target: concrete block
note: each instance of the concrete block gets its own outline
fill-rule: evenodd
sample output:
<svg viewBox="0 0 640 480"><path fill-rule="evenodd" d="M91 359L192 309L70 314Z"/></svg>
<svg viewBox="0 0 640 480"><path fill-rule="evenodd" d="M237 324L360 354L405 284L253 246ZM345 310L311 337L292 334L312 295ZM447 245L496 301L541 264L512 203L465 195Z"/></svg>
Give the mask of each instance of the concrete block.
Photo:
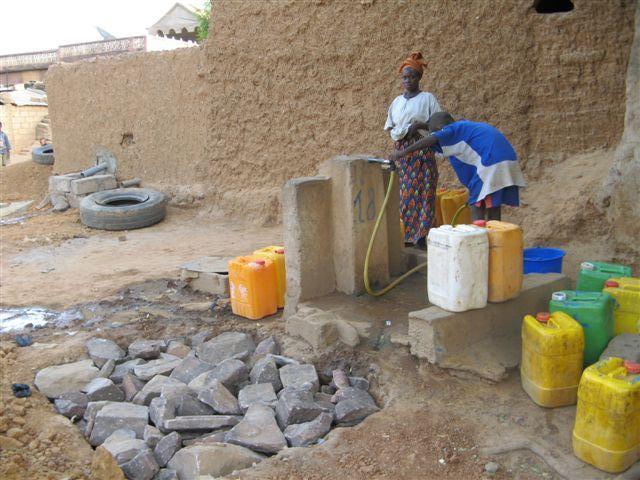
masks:
<svg viewBox="0 0 640 480"><path fill-rule="evenodd" d="M117 182L115 176L110 174L103 174L101 175L94 175L90 177L76 179L71 181L71 193L76 194L74 195L88 194L100 191L113 189L117 188Z"/></svg>
<svg viewBox="0 0 640 480"><path fill-rule="evenodd" d="M339 334L335 319L335 315L330 312L324 312L318 309L302 308L296 314L289 317L286 321L286 330L289 335L302 338L316 350L323 349L335 344L339 338Z"/></svg>
<svg viewBox="0 0 640 480"><path fill-rule="evenodd" d="M518 297L503 303L489 303L486 308L458 313L449 312L434 306L410 313L408 331L412 354L445 368L452 368L471 372L493 381L498 381L506 377L506 369L516 367L520 361L521 349L521 325L524 315L548 310L548 303L552 292L569 288L569 279L561 274L530 274L524 276L523 289Z"/></svg>
<svg viewBox="0 0 640 480"><path fill-rule="evenodd" d="M229 296L228 262L232 257L204 257L182 266L181 279L187 282L193 290L200 291L206 293Z"/></svg>
<svg viewBox="0 0 640 480"><path fill-rule="evenodd" d="M285 233L285 248L286 280L287 288L285 304L285 318L294 313L299 302L328 294L335 290L335 279L333 263L333 235L331 197L331 180L325 177L305 177L291 180L284 185L282 196L283 218L283 229Z"/></svg>
<svg viewBox="0 0 640 480"><path fill-rule="evenodd" d="M382 172L378 165L369 164L362 156L340 156L329 160L320 165L320 174L331 178L331 192L333 235L333 260L337 290L347 294L359 294L364 292L363 268L367 249L374 225L383 203L384 191ZM383 215L381 226L377 235L369 266L369 275L372 285L383 285L389 282L389 257L386 221L386 215Z"/></svg>
<svg viewBox="0 0 640 480"><path fill-rule="evenodd" d="M392 276L398 276L407 271L406 259L402 253L404 246L404 236L400 225L399 198L399 184L397 176L386 209L386 221L388 252L389 274ZM390 171L384 171L383 176L384 189L386 194L390 178Z"/></svg>
<svg viewBox="0 0 640 480"><path fill-rule="evenodd" d="M77 195L70 192L65 194L65 197L71 208L79 208L80 202L89 194L85 194Z"/></svg>
<svg viewBox="0 0 640 480"><path fill-rule="evenodd" d="M54 175L49 177L49 193L66 193L71 192L71 183L72 181L80 178L80 173L68 173L70 174L58 175Z"/></svg>

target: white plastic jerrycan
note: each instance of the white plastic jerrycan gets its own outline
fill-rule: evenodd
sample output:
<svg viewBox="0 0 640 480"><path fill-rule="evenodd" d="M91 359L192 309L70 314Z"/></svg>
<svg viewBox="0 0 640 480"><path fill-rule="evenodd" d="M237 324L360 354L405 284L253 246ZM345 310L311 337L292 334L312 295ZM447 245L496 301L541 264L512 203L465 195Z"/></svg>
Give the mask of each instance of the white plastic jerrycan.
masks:
<svg viewBox="0 0 640 480"><path fill-rule="evenodd" d="M438 228L433 228L429 231L427 245L428 267L428 299L432 304L449 311L458 312L485 307L487 303L488 289L488 238L486 230L472 225L444 225Z"/></svg>

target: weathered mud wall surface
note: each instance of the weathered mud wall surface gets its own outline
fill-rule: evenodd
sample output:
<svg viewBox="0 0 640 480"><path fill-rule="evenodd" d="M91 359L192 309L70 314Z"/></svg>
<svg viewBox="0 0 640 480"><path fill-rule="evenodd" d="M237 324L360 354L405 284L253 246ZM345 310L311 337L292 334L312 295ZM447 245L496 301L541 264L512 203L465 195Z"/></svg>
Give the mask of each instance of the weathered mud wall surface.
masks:
<svg viewBox="0 0 640 480"><path fill-rule="evenodd" d="M194 185L207 176L204 148L207 130L208 90L201 64L201 48L188 48L169 52L140 54L114 59L55 66L48 71L47 90L53 101L50 113L55 139L56 157L55 172L74 171L91 165L94 146L104 146L116 154L120 178L141 177L146 182L165 188L171 193L183 191L186 184L196 193L200 190Z"/></svg>
<svg viewBox="0 0 640 480"><path fill-rule="evenodd" d="M387 0L268 0L252 1L220 0L214 3L210 39L204 48L52 68L48 81L52 120L57 146L57 167L63 172L85 166L93 144L106 145L121 159L122 173L141 176L148 182L182 192L189 189L206 197L205 205L217 212L265 221L277 219L280 185L289 178L316 173L318 163L334 155L361 152L382 154L390 149L389 137L382 130L389 102L401 91L396 74L398 62L412 50L421 49L430 61L422 86L436 95L443 107L458 116L490 122L502 129L516 146L530 182L540 178L544 170L575 154L612 150L622 137L625 109L625 78L633 34L635 2L619 0L606 2L576 0L573 12L547 15L535 13L532 0L482 2ZM613 157L603 159L600 177L604 178ZM133 142L123 141L127 133L133 134Z"/></svg>

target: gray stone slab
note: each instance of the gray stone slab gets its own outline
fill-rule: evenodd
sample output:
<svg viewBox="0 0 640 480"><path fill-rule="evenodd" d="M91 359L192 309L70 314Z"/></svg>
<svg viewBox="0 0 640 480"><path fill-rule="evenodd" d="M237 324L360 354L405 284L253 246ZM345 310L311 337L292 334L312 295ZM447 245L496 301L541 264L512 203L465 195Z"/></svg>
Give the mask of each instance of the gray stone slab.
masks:
<svg viewBox="0 0 640 480"><path fill-rule="evenodd" d="M156 375L147 383L143 387L138 394L134 397L133 402L142 405L149 405L153 398L160 396L163 387L170 386L176 386L187 387L184 383L176 379L168 377L164 375Z"/></svg>
<svg viewBox="0 0 640 480"><path fill-rule="evenodd" d="M208 475L215 478L227 475L234 471L248 468L262 461L265 457L241 446L220 443L208 445L194 445L179 450L169 462L168 467L176 471L180 479L194 479Z"/></svg>
<svg viewBox="0 0 640 480"><path fill-rule="evenodd" d="M151 450L144 450L138 454L131 460L121 465L121 468L128 480L152 480L155 475L160 469Z"/></svg>
<svg viewBox="0 0 640 480"><path fill-rule="evenodd" d="M160 467L164 467L182 445L182 439L179 433L173 432L164 437L159 441L154 449L154 454L156 461Z"/></svg>
<svg viewBox="0 0 640 480"><path fill-rule="evenodd" d="M144 388L145 384L146 383L136 377L131 373L127 373L123 378L120 386L124 393L125 401L129 402L134 400L135 396ZM144 400L143 402L140 404L144 404Z"/></svg>
<svg viewBox="0 0 640 480"><path fill-rule="evenodd" d="M239 391L238 398L238 402L242 412L246 412L251 406L257 404L267 406L274 410L278 401L273 386L269 383L262 383L260 384L251 384L246 386Z"/></svg>
<svg viewBox="0 0 640 480"><path fill-rule="evenodd" d="M119 402L124 400L125 398L124 392L108 378L98 377L89 382L82 390L91 402L98 401L112 401Z"/></svg>
<svg viewBox="0 0 640 480"><path fill-rule="evenodd" d="M199 359L205 362L216 365L227 359L231 358L235 355L247 352L250 354L255 350L255 345L250 335L242 332L225 332L210 340L200 345L196 348L197 355Z"/></svg>
<svg viewBox="0 0 640 480"><path fill-rule="evenodd" d="M501 303L489 303L485 308L456 313L449 312L434 306L410 313L408 331L412 354L444 368L450 368L467 371L493 381L499 381L505 378L507 369L518 365L521 355L521 340L520 335L522 319L527 314L548 310L548 303L552 292L569 288L569 279L561 274L530 274L524 276L522 291L517 298Z"/></svg>
<svg viewBox="0 0 640 480"><path fill-rule="evenodd" d="M236 398L219 380L215 379L207 387L200 390L198 394L198 399L210 406L217 412L224 415L237 415L242 413Z"/></svg>
<svg viewBox="0 0 640 480"><path fill-rule="evenodd" d="M113 372L109 377L116 383L122 383L124 376L128 373L133 373L134 367L146 363L143 359L135 359L127 361L120 364L116 364Z"/></svg>
<svg viewBox="0 0 640 480"><path fill-rule="evenodd" d="M207 415L205 416L190 416L176 417L171 419L165 420L164 424L165 430L176 431L190 431L194 432L201 431L210 431L226 427L234 426L243 418L239 416L221 415Z"/></svg>
<svg viewBox="0 0 640 480"><path fill-rule="evenodd" d="M255 349L254 354L254 358L260 358L267 355L272 354L280 354L280 348L273 336L269 336L258 343Z"/></svg>
<svg viewBox="0 0 640 480"><path fill-rule="evenodd" d="M48 367L41 370L36 374L34 382L35 385L41 393L49 398L56 398L65 393L79 391L90 381L98 376L99 370L93 364L93 360L81 360L81 361L60 365Z"/></svg>
<svg viewBox="0 0 640 480"><path fill-rule="evenodd" d="M366 379L367 378L350 376L351 377L348 377L350 385L353 387L358 388L362 390L368 391L370 387L369 381Z"/></svg>
<svg viewBox="0 0 640 480"><path fill-rule="evenodd" d="M152 423L163 433L168 433L168 431L165 427L165 422L169 419L175 418L176 408L174 404L164 397L153 398L149 406L149 416Z"/></svg>
<svg viewBox="0 0 640 480"><path fill-rule="evenodd" d="M212 384L214 380L219 380L226 388L235 393L239 384L248 381L249 373L246 366L242 361L235 359L226 359L216 366L213 370L203 373L191 381L188 385L195 390L206 388Z"/></svg>
<svg viewBox="0 0 640 480"><path fill-rule="evenodd" d="M153 480L180 480L176 471L171 469L163 468L153 477Z"/></svg>
<svg viewBox="0 0 640 480"><path fill-rule="evenodd" d="M114 441L105 441L101 446L109 451L119 465L121 465L131 460L140 453L149 449L148 445L143 440L134 438L125 439Z"/></svg>
<svg viewBox="0 0 640 480"><path fill-rule="evenodd" d="M135 366L133 370L135 375L142 380L149 380L157 375L170 375L174 368L178 366L181 363L182 359L176 357L169 359L165 358L161 358L147 362L146 364Z"/></svg>
<svg viewBox="0 0 640 480"><path fill-rule="evenodd" d="M146 360L150 360L159 358L162 351L166 349L166 343L162 340L136 340L128 346L128 354L130 358L138 358Z"/></svg>
<svg viewBox="0 0 640 480"><path fill-rule="evenodd" d="M256 361L250 373L250 381L255 384L266 383L270 383L273 387L274 391L277 392L282 389L282 383L280 379L280 375L275 361L271 356L266 356Z"/></svg>
<svg viewBox="0 0 640 480"><path fill-rule="evenodd" d="M125 357L125 352L114 342L108 339L98 338L93 338L84 343L88 354L98 368L102 367L108 360L112 359L116 361Z"/></svg>
<svg viewBox="0 0 640 480"><path fill-rule="evenodd" d="M214 369L214 365L204 362L197 358L190 358L188 357L183 359L177 367L171 373L170 377L179 380L184 383L187 384L199 375Z"/></svg>
<svg viewBox="0 0 640 480"><path fill-rule="evenodd" d="M230 430L225 437L228 443L239 445L261 453L274 454L287 446L287 442L276 421L273 409L263 405L255 404L250 406L245 415L244 419Z"/></svg>
<svg viewBox="0 0 640 480"><path fill-rule="evenodd" d="M276 417L280 428L284 429L291 424L307 422L316 418L319 414L323 412L323 408L315 401L313 392L307 389L286 387L278 394L278 402L276 408Z"/></svg>
<svg viewBox="0 0 640 480"><path fill-rule="evenodd" d="M144 431L143 435L143 439L152 450L157 444L164 436L164 435L159 429L155 427L150 425L146 425Z"/></svg>
<svg viewBox="0 0 640 480"><path fill-rule="evenodd" d="M68 392L55 399L54 404L57 411L68 418L77 417L82 417L87 407L89 400L85 393L78 392Z"/></svg>
<svg viewBox="0 0 640 480"><path fill-rule="evenodd" d="M315 367L310 364L304 364L302 365L287 365L279 369L279 372L281 381L284 388L289 387L298 388L296 387L301 387L306 383L310 383L313 385L314 391L318 391L319 387L319 379Z"/></svg>
<svg viewBox="0 0 640 480"><path fill-rule="evenodd" d="M340 401L336 404L335 411L335 423L342 426L350 426L358 423L368 416L380 410L370 399L370 395L368 398L363 395L358 395ZM359 392L368 396L367 392L357 389L352 389Z"/></svg>
<svg viewBox="0 0 640 480"><path fill-rule="evenodd" d="M110 359L101 367L99 372L99 376L103 378L109 378L112 374L114 370L116 365L115 360L111 359Z"/></svg>
<svg viewBox="0 0 640 480"><path fill-rule="evenodd" d="M97 413L90 438L91 445L96 446L102 444L106 438L116 430L124 427L129 428L135 431L137 438L143 439L144 429L148 422L148 407L122 402L111 402L106 405Z"/></svg>
<svg viewBox="0 0 640 480"><path fill-rule="evenodd" d="M311 445L330 431L333 419L333 415L323 412L312 421L296 424L289 425L284 431L284 435L291 447L305 447Z"/></svg>

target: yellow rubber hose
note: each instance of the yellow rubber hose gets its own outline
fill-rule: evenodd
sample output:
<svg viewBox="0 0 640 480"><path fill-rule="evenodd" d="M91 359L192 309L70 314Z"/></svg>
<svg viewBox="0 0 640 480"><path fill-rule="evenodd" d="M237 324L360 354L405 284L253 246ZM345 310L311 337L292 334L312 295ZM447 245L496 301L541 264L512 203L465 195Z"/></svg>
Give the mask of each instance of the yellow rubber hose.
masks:
<svg viewBox="0 0 640 480"><path fill-rule="evenodd" d="M396 178L396 172L392 170L389 179L387 191L380 211L375 223L371 238L370 239L366 254L364 266L364 282L366 292L370 295L376 297L384 295L412 274L427 266L426 262L418 265L396 279L388 285L380 290L373 290L370 285L368 272L370 257L378 230L387 205L395 184Z"/></svg>
<svg viewBox="0 0 640 480"><path fill-rule="evenodd" d="M468 208L468 205L465 203L459 206L454 215L451 221L451 225L454 226L456 225L456 221L458 217L464 209L464 208Z"/></svg>

